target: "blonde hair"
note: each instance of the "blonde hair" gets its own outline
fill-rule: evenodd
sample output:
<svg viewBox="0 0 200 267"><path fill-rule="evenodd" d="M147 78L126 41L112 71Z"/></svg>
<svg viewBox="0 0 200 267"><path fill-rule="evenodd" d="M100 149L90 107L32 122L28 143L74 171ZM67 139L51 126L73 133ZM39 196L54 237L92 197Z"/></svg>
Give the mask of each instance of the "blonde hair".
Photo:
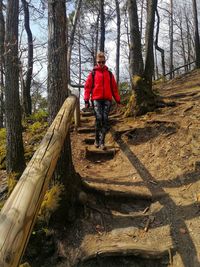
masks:
<svg viewBox="0 0 200 267"><path fill-rule="evenodd" d="M105 56L104 52L101 52L101 51L97 53L96 59L103 58L104 58L105 61Z"/></svg>

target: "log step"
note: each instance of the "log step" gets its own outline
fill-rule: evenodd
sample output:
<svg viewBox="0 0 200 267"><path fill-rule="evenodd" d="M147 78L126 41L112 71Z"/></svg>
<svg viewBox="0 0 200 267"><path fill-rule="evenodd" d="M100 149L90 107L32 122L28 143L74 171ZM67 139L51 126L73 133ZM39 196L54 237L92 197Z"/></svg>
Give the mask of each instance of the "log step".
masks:
<svg viewBox="0 0 200 267"><path fill-rule="evenodd" d="M85 138L83 141L85 144L92 145L94 144L95 140L94 138Z"/></svg>
<svg viewBox="0 0 200 267"><path fill-rule="evenodd" d="M92 160L93 161L101 160L106 159L104 160L113 159L116 153L116 149L109 149L107 148L106 150L102 150L99 148L90 149L86 147L85 153L85 157L88 159Z"/></svg>
<svg viewBox="0 0 200 267"><path fill-rule="evenodd" d="M89 117L94 116L94 112L93 111L90 111L86 112L81 112L81 116L84 117Z"/></svg>
<svg viewBox="0 0 200 267"><path fill-rule="evenodd" d="M81 127L77 129L78 133L94 133L95 132L95 128L93 127Z"/></svg>
<svg viewBox="0 0 200 267"><path fill-rule="evenodd" d="M83 262L98 257L123 256L134 256L139 257L145 259L161 259L167 257L170 263L170 254L176 250L171 239L169 229L167 226L164 226L162 232L168 234L163 234L162 239L162 243L158 242L160 234L159 229L152 229L147 233L143 232L135 227L120 228L111 231L107 233L102 231L100 238L99 235L93 235L91 238L91 235L85 236L80 247L78 256L79 262Z"/></svg>
<svg viewBox="0 0 200 267"><path fill-rule="evenodd" d="M89 191L95 191L100 193L107 197L119 198L119 197L127 199L131 199L148 200L155 201L163 198L166 197L166 193L160 192L160 191L152 193L146 186L139 186L134 184L134 182L132 186L120 185L122 186L109 183L106 181L102 182L102 178L98 180L97 179L93 181L86 178L83 178L84 182L83 181L85 188Z"/></svg>

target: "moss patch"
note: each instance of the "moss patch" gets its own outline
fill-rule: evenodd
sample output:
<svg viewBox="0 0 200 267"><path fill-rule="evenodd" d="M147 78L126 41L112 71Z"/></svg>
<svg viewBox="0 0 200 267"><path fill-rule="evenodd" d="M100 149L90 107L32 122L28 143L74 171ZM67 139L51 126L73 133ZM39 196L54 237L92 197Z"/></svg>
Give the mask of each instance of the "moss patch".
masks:
<svg viewBox="0 0 200 267"><path fill-rule="evenodd" d="M60 184L56 184L50 188L46 193L40 209L39 216L39 220L46 223L47 225L49 222L49 220L51 216L57 209L59 207L60 197L64 189L64 186Z"/></svg>

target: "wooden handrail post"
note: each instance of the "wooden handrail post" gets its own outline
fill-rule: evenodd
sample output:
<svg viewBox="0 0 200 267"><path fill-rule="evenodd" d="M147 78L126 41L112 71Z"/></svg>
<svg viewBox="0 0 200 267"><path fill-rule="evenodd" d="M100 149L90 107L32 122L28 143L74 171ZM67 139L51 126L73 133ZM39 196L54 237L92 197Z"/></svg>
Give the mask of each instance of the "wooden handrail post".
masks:
<svg viewBox="0 0 200 267"><path fill-rule="evenodd" d="M64 103L43 139L37 150L34 154L14 189L1 211L0 216L0 267L15 267L19 266L22 257L29 239L46 191L48 188L49 181L53 173L59 156L71 122L77 100L76 96L69 96Z"/></svg>
<svg viewBox="0 0 200 267"><path fill-rule="evenodd" d="M74 113L75 128L81 127L80 126L80 99L78 98L76 106Z"/></svg>

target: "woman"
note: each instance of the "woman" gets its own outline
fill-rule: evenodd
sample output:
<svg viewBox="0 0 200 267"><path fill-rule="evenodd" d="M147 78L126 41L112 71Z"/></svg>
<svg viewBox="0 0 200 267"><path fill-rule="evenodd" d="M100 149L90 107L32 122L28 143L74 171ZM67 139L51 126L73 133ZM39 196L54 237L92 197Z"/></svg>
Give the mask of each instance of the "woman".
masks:
<svg viewBox="0 0 200 267"><path fill-rule="evenodd" d="M88 108L90 104L89 100L91 99L94 109L96 119L95 124L95 146L100 148L104 150L105 148L105 137L108 130L109 130L108 117L113 96L116 102L116 103L120 104L120 96L119 96L117 84L113 75L108 69L108 68L105 64L105 56L103 52L99 52L96 58L97 64L94 68L90 73L86 81L84 89L84 93L85 107Z"/></svg>

